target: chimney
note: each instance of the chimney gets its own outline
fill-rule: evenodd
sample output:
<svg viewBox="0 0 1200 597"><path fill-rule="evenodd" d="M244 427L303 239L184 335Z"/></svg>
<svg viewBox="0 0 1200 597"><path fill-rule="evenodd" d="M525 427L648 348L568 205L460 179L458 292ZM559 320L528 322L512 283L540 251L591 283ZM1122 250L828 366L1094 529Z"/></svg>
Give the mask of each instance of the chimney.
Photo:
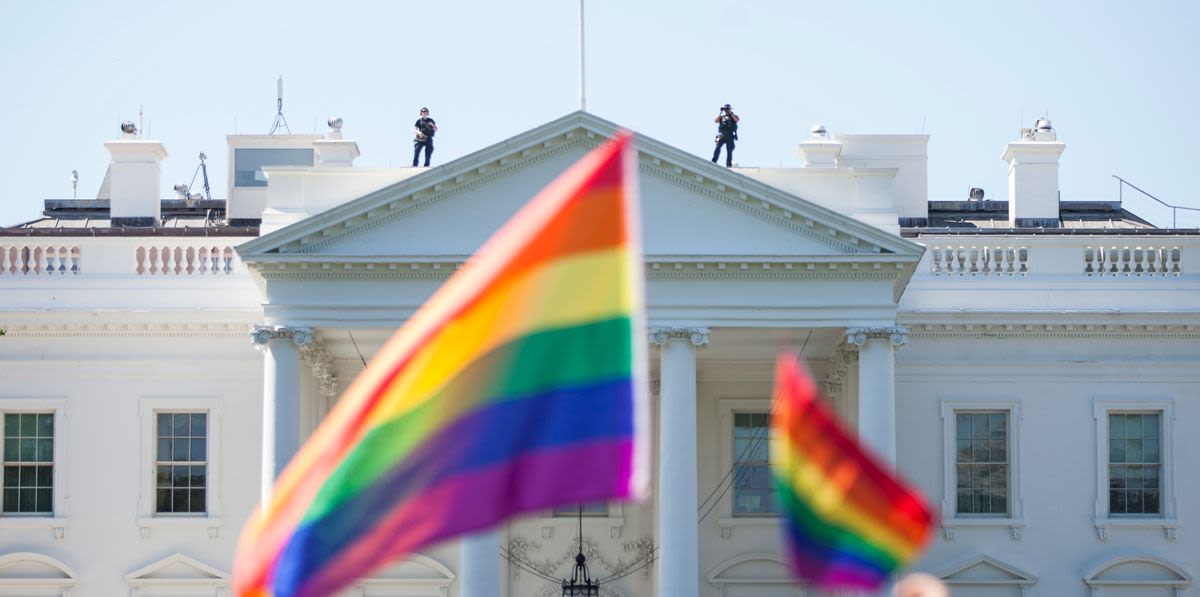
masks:
<svg viewBox="0 0 1200 597"><path fill-rule="evenodd" d="M1020 129L1021 140L1009 142L1001 158L1008 162L1009 193L1008 198L1009 226L1015 228L1055 228L1059 226L1059 159L1066 145L1057 141L1055 132L1047 118L1040 118L1033 129Z"/></svg>
<svg viewBox="0 0 1200 597"><path fill-rule="evenodd" d="M836 168L838 159L842 151L842 144L831 139L824 125L818 124L812 127L810 136L808 140L798 145L797 154L804 163L805 168Z"/></svg>
<svg viewBox="0 0 1200 597"><path fill-rule="evenodd" d="M107 194L110 201L110 218L112 227L157 227L161 220L160 198L161 162L168 155L162 142L141 139L135 125L129 121L121 125L121 135L118 140L104 143L111 156L107 180Z"/></svg>
<svg viewBox="0 0 1200 597"><path fill-rule="evenodd" d="M315 154L315 166L319 168L340 167L352 167L354 159L361 155L356 142L343 139L342 129L343 119L339 117L333 117L327 120L330 131L326 138L314 141L313 146Z"/></svg>

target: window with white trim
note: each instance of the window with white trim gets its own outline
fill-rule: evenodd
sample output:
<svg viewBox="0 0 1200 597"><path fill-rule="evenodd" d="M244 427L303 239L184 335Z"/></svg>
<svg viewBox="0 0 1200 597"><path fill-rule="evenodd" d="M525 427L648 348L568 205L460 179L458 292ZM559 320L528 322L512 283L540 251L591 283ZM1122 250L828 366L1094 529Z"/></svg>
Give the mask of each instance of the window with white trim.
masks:
<svg viewBox="0 0 1200 597"><path fill-rule="evenodd" d="M1019 400L977 399L973 400L943 400L941 404L944 446L942 525L947 538L952 540L958 527L985 526L1008 526L1014 539L1020 539L1024 525L1020 477L1020 433L1021 413Z"/></svg>
<svg viewBox="0 0 1200 597"><path fill-rule="evenodd" d="M1097 489L1095 509L1095 523L1101 539L1107 539L1110 528L1129 526L1160 526L1170 539L1174 537L1176 526L1173 486L1172 434L1173 404L1168 400L1097 400L1095 406L1097 461Z"/></svg>
<svg viewBox="0 0 1200 597"><path fill-rule="evenodd" d="M1009 513L1010 477L1011 466L1009 458L1009 415L1008 411L988 410L955 410L955 486L956 490L955 513L960 516L996 516L1007 517Z"/></svg>
<svg viewBox="0 0 1200 597"><path fill-rule="evenodd" d="M156 454L155 459L156 497L155 514L162 515L207 514L207 460L208 412L168 412L158 411L156 415Z"/></svg>
<svg viewBox="0 0 1200 597"><path fill-rule="evenodd" d="M217 398L168 397L164 398L143 398L140 402L142 437L142 472L137 524L143 537L147 537L153 527L206 527L209 537L216 537L221 523L220 474L221 400Z"/></svg>
<svg viewBox="0 0 1200 597"><path fill-rule="evenodd" d="M770 412L734 412L733 416L732 469L733 516L774 516L780 512L771 478L769 454Z"/></svg>
<svg viewBox="0 0 1200 597"><path fill-rule="evenodd" d="M1161 412L1108 412L1109 448L1108 452L1109 490L1109 514L1114 516L1133 515L1157 515L1161 513Z"/></svg>
<svg viewBox="0 0 1200 597"><path fill-rule="evenodd" d="M54 470L54 412L5 412L3 416L3 440L0 455L0 465L3 469L2 476L3 490L0 499L3 516L53 516Z"/></svg>

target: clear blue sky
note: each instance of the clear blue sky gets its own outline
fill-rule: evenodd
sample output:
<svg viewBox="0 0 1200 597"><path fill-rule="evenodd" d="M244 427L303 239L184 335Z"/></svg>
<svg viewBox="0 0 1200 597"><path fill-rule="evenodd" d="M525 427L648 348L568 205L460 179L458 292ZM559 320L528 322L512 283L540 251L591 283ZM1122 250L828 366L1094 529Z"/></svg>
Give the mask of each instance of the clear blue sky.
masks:
<svg viewBox="0 0 1200 597"><path fill-rule="evenodd" d="M1056 2L1018 0L999 2L588 0L588 107L591 112L698 155L711 153L715 107L729 101L743 117L736 160L744 165L798 165L794 147L817 121L837 132L929 132L930 197L965 199L968 187L981 186L995 199L1006 196L1006 170L998 156L1019 129L1047 111L1067 148L1062 158L1061 186L1064 199L1116 199L1116 173L1170 202L1200 207L1194 168L1200 163L1200 1ZM200 150L210 155L215 196L225 196L227 133L267 133L275 112L275 78L285 77L285 114L294 133L322 132L328 115L343 116L347 136L360 142L362 167L401 165L411 158L411 124L419 107L427 104L440 125L435 163L443 163L572 111L577 107L576 0L389 2L152 2L19 2L6 7L0 26L0 109L7 119L0 147L0 225L36 218L44 198L70 198L69 171L80 171L80 198L94 198L109 159L102 145L143 105L148 131L171 152L163 170L164 198L173 184L191 179ZM1170 212L1129 197L1126 206L1160 224L1170 224ZM1180 225L1200 226L1199 214L1181 218Z"/></svg>

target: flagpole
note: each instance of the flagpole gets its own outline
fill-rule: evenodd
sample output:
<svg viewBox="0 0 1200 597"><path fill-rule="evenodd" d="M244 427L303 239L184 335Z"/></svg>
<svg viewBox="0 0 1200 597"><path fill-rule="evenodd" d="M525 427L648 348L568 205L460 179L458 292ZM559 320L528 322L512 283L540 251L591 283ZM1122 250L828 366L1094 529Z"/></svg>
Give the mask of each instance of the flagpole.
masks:
<svg viewBox="0 0 1200 597"><path fill-rule="evenodd" d="M578 21L579 25L579 109L586 112L585 75L585 47L584 24L584 0L579 0L579 17Z"/></svg>

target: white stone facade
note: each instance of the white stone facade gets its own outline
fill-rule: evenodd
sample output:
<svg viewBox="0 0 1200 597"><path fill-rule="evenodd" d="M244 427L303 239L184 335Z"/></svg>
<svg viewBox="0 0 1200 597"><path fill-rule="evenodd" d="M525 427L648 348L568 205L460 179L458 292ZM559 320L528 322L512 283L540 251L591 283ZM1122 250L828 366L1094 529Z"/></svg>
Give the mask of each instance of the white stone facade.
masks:
<svg viewBox="0 0 1200 597"><path fill-rule="evenodd" d="M788 583L775 517L739 515L730 489L737 415L769 412L773 357L783 344L801 348L837 412L862 439L921 489L940 512L929 551L916 567L947 578L958 595L1196 595L1200 562L1199 437L1190 431L1200 420L1200 237L1192 231L1061 233L1019 229L993 235L896 225L898 218L920 218L926 186L924 136L858 136L812 142L812 168L725 169L651 139L639 137L655 436L654 493L645 504L609 504L607 514L583 519L583 548L593 575L605 579L604 596L788 596L817 594ZM271 184L252 198L266 213L263 236L0 235L0 413L54 413L52 511L46 515L0 515L0 595L226 595L238 532L270 480L384 340L524 201L616 127L587 113L576 113L434 169L358 170L346 167L358 151L347 144L336 167L265 169ZM473 543L436 546L359 584L347 595L461 596L464 582L486 587L470 597L560 595L553 578L569 577L576 549L576 518L544 514L520 519ZM195 515L163 515L155 502L159 413L205 413L205 511ZM1004 416L1003 438L1004 515L957 514L957 416L979 414ZM1138 440L1158 453L1158 514L1110 515L1111 415L1157 415L1151 435Z"/></svg>

